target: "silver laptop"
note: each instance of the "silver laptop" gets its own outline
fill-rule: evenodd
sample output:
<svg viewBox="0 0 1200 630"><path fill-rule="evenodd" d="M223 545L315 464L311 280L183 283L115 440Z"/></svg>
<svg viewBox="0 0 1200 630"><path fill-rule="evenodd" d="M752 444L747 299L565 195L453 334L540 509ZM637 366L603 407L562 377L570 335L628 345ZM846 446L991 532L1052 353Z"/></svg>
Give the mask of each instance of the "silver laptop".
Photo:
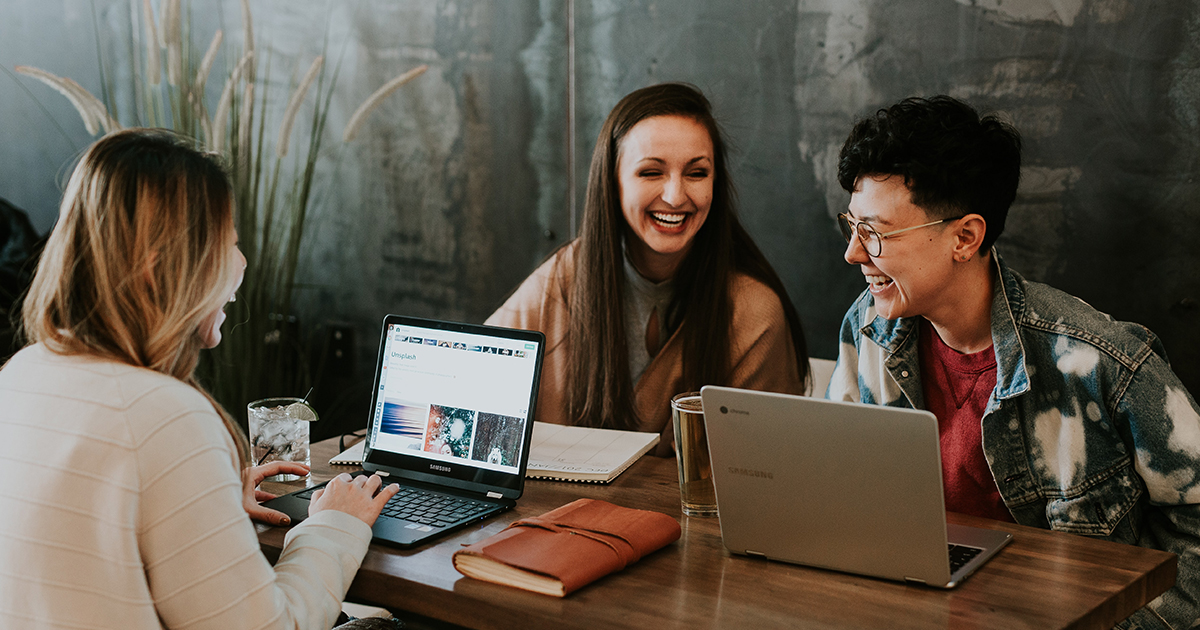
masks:
<svg viewBox="0 0 1200 630"><path fill-rule="evenodd" d="M708 386L701 390L723 541L731 552L840 571L952 589L1012 539L1009 533L947 524L945 514L937 419L931 412Z"/></svg>

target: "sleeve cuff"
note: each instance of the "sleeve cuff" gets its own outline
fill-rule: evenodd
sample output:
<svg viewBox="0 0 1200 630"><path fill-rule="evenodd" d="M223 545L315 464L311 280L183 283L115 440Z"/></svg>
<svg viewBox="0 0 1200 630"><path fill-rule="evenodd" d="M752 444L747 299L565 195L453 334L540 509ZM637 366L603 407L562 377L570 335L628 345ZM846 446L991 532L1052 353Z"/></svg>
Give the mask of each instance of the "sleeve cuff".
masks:
<svg viewBox="0 0 1200 630"><path fill-rule="evenodd" d="M343 512L335 510L323 510L309 517L288 532L285 537L284 547L289 546L295 537L300 536L314 528L325 528L332 537L340 538L337 533L343 534L347 539L347 543L358 542L364 551L372 538L372 528L360 519Z"/></svg>

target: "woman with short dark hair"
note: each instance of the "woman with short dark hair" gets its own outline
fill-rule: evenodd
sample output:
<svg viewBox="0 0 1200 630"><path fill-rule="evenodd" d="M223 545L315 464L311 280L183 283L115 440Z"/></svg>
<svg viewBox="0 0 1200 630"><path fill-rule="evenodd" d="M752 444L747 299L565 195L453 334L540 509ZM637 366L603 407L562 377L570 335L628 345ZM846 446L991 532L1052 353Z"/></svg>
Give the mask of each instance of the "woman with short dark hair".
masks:
<svg viewBox="0 0 1200 630"><path fill-rule="evenodd" d="M1194 628L1200 607L1200 407L1170 368L1161 341L1143 325L1120 321L1055 288L1026 279L1007 264L993 245L1003 229L1020 180L1021 140L1017 130L994 115L982 115L966 103L945 95L901 100L856 123L840 152L838 180L851 197L846 211L837 218L847 244L843 259L860 269L867 287L842 318L839 358L827 393L834 400L928 410L937 418L946 510L1159 549L1179 555L1176 585L1116 627L1121 628Z"/></svg>

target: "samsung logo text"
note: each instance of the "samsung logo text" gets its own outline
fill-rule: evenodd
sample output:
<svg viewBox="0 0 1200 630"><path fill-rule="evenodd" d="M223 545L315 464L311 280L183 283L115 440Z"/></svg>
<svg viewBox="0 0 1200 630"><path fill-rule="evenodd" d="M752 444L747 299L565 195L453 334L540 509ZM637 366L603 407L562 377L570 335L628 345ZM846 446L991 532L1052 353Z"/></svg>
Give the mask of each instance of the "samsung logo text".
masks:
<svg viewBox="0 0 1200 630"><path fill-rule="evenodd" d="M451 467L435 464L430 464L430 469L442 472L451 472Z"/></svg>
<svg viewBox="0 0 1200 630"><path fill-rule="evenodd" d="M773 479L773 472L756 470L747 468L729 467L729 473L733 474L750 477Z"/></svg>

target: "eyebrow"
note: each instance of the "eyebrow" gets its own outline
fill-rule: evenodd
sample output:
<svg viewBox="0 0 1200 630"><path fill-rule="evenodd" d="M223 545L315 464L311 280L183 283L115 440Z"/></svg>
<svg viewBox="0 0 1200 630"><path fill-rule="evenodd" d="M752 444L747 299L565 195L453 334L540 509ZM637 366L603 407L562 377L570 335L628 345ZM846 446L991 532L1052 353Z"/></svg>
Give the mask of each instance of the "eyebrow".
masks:
<svg viewBox="0 0 1200 630"><path fill-rule="evenodd" d="M693 158L686 163L685 166L691 166L703 161L712 163L712 159L708 156L702 155ZM638 165L647 162L652 162L658 164L665 164L666 162L662 158L654 157L645 157L638 161Z"/></svg>
<svg viewBox="0 0 1200 630"><path fill-rule="evenodd" d="M881 223L886 225L890 225L890 223L883 221L881 222L878 215L867 213L860 217L855 215L854 211L847 207L847 214L856 220L856 221L870 223Z"/></svg>

